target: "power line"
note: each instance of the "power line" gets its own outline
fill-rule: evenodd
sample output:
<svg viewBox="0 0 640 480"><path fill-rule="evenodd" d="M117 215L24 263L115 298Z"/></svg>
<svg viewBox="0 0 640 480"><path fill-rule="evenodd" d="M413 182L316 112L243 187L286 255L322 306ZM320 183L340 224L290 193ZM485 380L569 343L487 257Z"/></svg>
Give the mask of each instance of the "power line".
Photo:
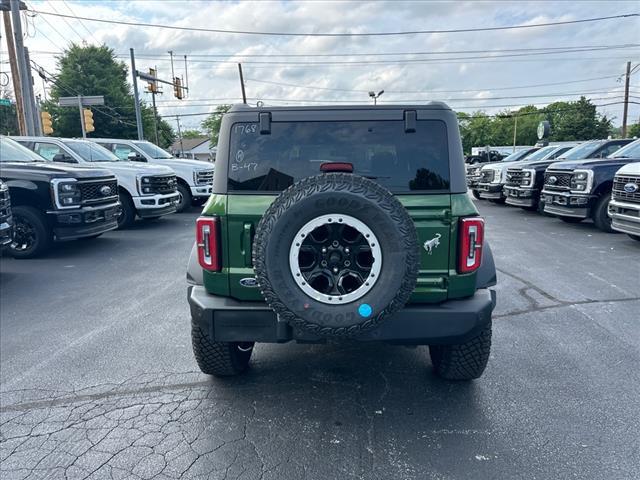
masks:
<svg viewBox="0 0 640 480"><path fill-rule="evenodd" d="M293 65L297 66L330 65L358 65L363 64L367 65L402 64L417 64L438 63L446 61L461 61L487 59L494 59L548 55L567 54L583 53L608 50L600 48L596 49L567 50L548 52L515 53L500 55L482 55L436 58L425 58L409 59L405 58L378 60L351 60L311 61L261 60L242 60L242 64L257 65ZM237 64L239 60L203 60L197 59L195 63L232 64ZM611 48L616 50L634 48L640 47L640 44L630 44L623 47ZM170 59L162 58L157 59L167 61Z"/></svg>
<svg viewBox="0 0 640 480"><path fill-rule="evenodd" d="M461 50L418 52L365 52L343 53L328 53L324 54L316 53L298 54L274 53L256 54L234 53L204 54L198 54L186 53L191 58L234 58L234 62L239 58L281 58L328 57L407 56L444 55L450 54L499 53L524 52L552 53L566 50L570 52L585 49L604 50L639 47L640 44L617 44L613 45L580 45L557 47L520 48L516 49L471 50ZM170 61L164 53L136 53L137 58L166 60ZM40 51L34 50L33 53L49 55L60 55L63 51ZM128 59L129 54L121 53L117 53L116 57L127 57ZM185 55L174 52L175 56Z"/></svg>
<svg viewBox="0 0 640 480"><path fill-rule="evenodd" d="M63 15L59 13L53 4L54 3L50 0L48 2L51 8L58 14L62 17L66 25L68 25L71 30L77 35L81 42L84 40L83 36L78 33L78 32L68 20Z"/></svg>
<svg viewBox="0 0 640 480"><path fill-rule="evenodd" d="M496 87L477 89L443 90L385 90L385 93L408 93L413 94L426 93L449 93L472 92L478 92L490 90L494 91L519 89L528 88L532 88L570 84L601 80L605 79L618 78L618 74L605 76L569 81L529 85L524 85L509 87ZM321 87L309 85L292 84L288 83L254 79L246 77L245 82L251 82L269 84L284 86L307 89L348 92L368 93L369 90L363 89L346 89L325 87Z"/></svg>
<svg viewBox="0 0 640 480"><path fill-rule="evenodd" d="M241 58L290 58L319 57L323 58L332 57L351 57L374 56L415 56L436 55L459 54L473 54L480 53L484 54L495 53L516 53L534 55L557 53L608 50L638 47L640 44L618 44L614 45L589 45L557 47L546 47L511 49L475 50L462 50L418 52L373 52L343 53L330 53L322 54L318 53L302 54L281 54L277 53L257 54L232 53L222 54L188 54L191 58L220 58L233 57L234 59ZM166 58L166 55L141 53L136 56L140 58Z"/></svg>
<svg viewBox="0 0 640 480"><path fill-rule="evenodd" d="M186 27L162 24L113 20L71 15L33 10L27 10L42 15L48 15L87 21L141 27L150 27L184 31L231 34L300 37L356 37L389 36L426 34L464 33L473 32L495 31L521 29L578 24L618 19L623 19L640 16L640 13L633 13L609 16L588 18L575 20L504 26L471 28L465 29L421 30L386 32L352 33L348 32L336 33L322 33L280 32L258 31L236 30L216 29L197 27Z"/></svg>
<svg viewBox="0 0 640 480"><path fill-rule="evenodd" d="M550 104L543 104L547 106L536 112L527 112L519 113L518 116L531 115L538 115L548 113L556 113L574 110L578 106L572 106L565 109L553 109L546 113L545 108ZM215 114L215 112L195 112L191 113L169 114L164 115L173 117L178 116L182 117L195 116L205 116ZM619 101L617 102L613 102L602 104L594 104L594 106L598 108L608 106L623 104L625 102ZM494 108L519 107L523 105L495 105L491 106L484 106L481 108ZM454 109L477 109L479 106L458 106ZM504 117L506 114L484 114L488 117ZM640 105L640 102L632 102L628 102ZM218 106L224 105L222 103Z"/></svg>
<svg viewBox="0 0 640 480"><path fill-rule="evenodd" d="M95 42L99 44L100 43L93 33L86 25L81 19L80 23L86 32L92 37ZM76 15L69 4L68 4L66 0L62 0L67 9L71 14L75 16Z"/></svg>
<svg viewBox="0 0 640 480"><path fill-rule="evenodd" d="M496 97L476 98L446 99L429 98L413 99L397 99L384 101L384 104L403 104L418 103L428 101L438 101L447 103L456 102L506 100L515 100L524 98L528 99L533 98L549 98L553 97L558 98L563 95L554 95L549 95L526 96L520 97ZM316 104L333 103L337 104L356 103L370 103L369 99L346 99L342 100L328 99L286 99L255 97L248 97L248 99L257 101L270 102L311 103ZM186 108L216 106L220 103L197 103L186 105L159 105L159 107L168 108ZM614 92L621 94L612 96L594 99L596 100L618 98L622 97L621 92ZM228 99L228 102L235 102L242 99L237 98L232 99ZM584 96L584 94L566 94L566 96ZM478 108L483 106L479 104Z"/></svg>

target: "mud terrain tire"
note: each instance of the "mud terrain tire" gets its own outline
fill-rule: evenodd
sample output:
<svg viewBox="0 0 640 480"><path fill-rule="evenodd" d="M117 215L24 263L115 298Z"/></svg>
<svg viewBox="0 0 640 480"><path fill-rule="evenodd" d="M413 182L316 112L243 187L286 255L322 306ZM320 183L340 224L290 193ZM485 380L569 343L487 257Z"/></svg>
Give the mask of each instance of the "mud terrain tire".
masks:
<svg viewBox="0 0 640 480"><path fill-rule="evenodd" d="M327 173L304 179L296 183L280 194L267 210L257 227L253 247L253 263L257 281L267 304L285 321L295 328L323 337L351 337L373 329L405 305L415 287L419 268L419 250L417 233L413 222L405 208L389 191L371 180L355 175L343 173ZM343 240L348 241L345 233L351 225L361 225L355 237L363 241L358 248L372 251L370 269L379 269L377 275L370 274L375 270L354 273L360 286L351 291L345 290L344 272L350 275L346 259L351 265L352 252L344 248ZM306 240L316 242L310 248L314 274L305 273L296 255L292 256L296 248L302 249ZM324 243L312 229L305 238L304 228L317 222L329 222L318 228L332 232ZM326 275L330 286L325 290L311 288L312 281L307 275ZM374 248L381 258L375 261ZM327 265L327 248L331 263ZM304 288L306 278L309 286ZM344 293L336 293L340 288Z"/></svg>

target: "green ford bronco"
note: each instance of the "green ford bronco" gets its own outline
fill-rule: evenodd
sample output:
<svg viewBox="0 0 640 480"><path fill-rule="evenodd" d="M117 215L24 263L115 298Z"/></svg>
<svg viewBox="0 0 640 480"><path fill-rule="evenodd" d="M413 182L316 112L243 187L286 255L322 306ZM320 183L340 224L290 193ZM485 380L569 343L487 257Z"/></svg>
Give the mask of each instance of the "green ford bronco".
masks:
<svg viewBox="0 0 640 480"><path fill-rule="evenodd" d="M491 346L491 318L495 303L496 272L491 252L484 238L484 223L467 194L463 154L456 115L444 103L435 102L418 106L262 107L235 106L222 119L212 194L196 223L196 237L187 272L193 348L198 365L204 373L221 376L239 374L247 368L255 342L281 343L291 341L318 343L337 340L374 341L406 345L428 345L435 372L442 378L464 380L478 378L486 368Z"/></svg>

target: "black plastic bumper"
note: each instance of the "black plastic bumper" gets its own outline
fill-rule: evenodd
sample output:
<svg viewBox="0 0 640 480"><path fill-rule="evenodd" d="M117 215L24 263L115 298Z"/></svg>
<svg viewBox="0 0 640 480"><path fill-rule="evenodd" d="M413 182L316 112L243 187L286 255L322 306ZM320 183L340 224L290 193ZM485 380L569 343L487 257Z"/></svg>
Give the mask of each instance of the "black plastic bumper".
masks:
<svg viewBox="0 0 640 480"><path fill-rule="evenodd" d="M376 329L356 337L355 340L366 341L382 341L401 344L452 344L461 343L473 335L489 322L496 303L495 290L481 289L472 297L459 300L452 300L437 304L408 305L388 319ZM279 321L276 315L264 302L241 302L230 298L209 295L202 286L190 286L188 290L188 298L193 323L199 326L214 341L252 341L266 343L281 343L293 340L308 343L321 343L327 340L292 328L287 322Z"/></svg>
<svg viewBox="0 0 640 480"><path fill-rule="evenodd" d="M101 234L117 228L117 219L121 209L120 205L116 203L105 207L88 207L80 209L53 211L48 212L52 218L52 222L55 239L59 241L64 241L77 239Z"/></svg>

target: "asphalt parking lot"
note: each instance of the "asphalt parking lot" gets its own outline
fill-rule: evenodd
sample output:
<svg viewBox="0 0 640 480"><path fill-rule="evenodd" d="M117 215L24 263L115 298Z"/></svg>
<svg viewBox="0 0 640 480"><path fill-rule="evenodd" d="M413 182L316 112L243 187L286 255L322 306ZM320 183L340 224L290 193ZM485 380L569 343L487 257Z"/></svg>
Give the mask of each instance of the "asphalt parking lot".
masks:
<svg viewBox="0 0 640 480"><path fill-rule="evenodd" d="M350 344L323 346L291 345L257 345L249 373L237 379L212 379L198 372L192 355L184 273L197 211L150 222L140 222L129 232L111 232L98 239L62 244L44 259L16 261L3 256L0 271L0 458L2 479L45 478L427 479L503 478L516 479L583 478L640 479L640 316L640 244L623 235L604 234L588 223L575 225L482 201L477 203L488 224L488 233L499 270L498 303L494 321L494 344L489 367L481 380L466 384L441 381L431 373L427 352L421 348Z"/></svg>

